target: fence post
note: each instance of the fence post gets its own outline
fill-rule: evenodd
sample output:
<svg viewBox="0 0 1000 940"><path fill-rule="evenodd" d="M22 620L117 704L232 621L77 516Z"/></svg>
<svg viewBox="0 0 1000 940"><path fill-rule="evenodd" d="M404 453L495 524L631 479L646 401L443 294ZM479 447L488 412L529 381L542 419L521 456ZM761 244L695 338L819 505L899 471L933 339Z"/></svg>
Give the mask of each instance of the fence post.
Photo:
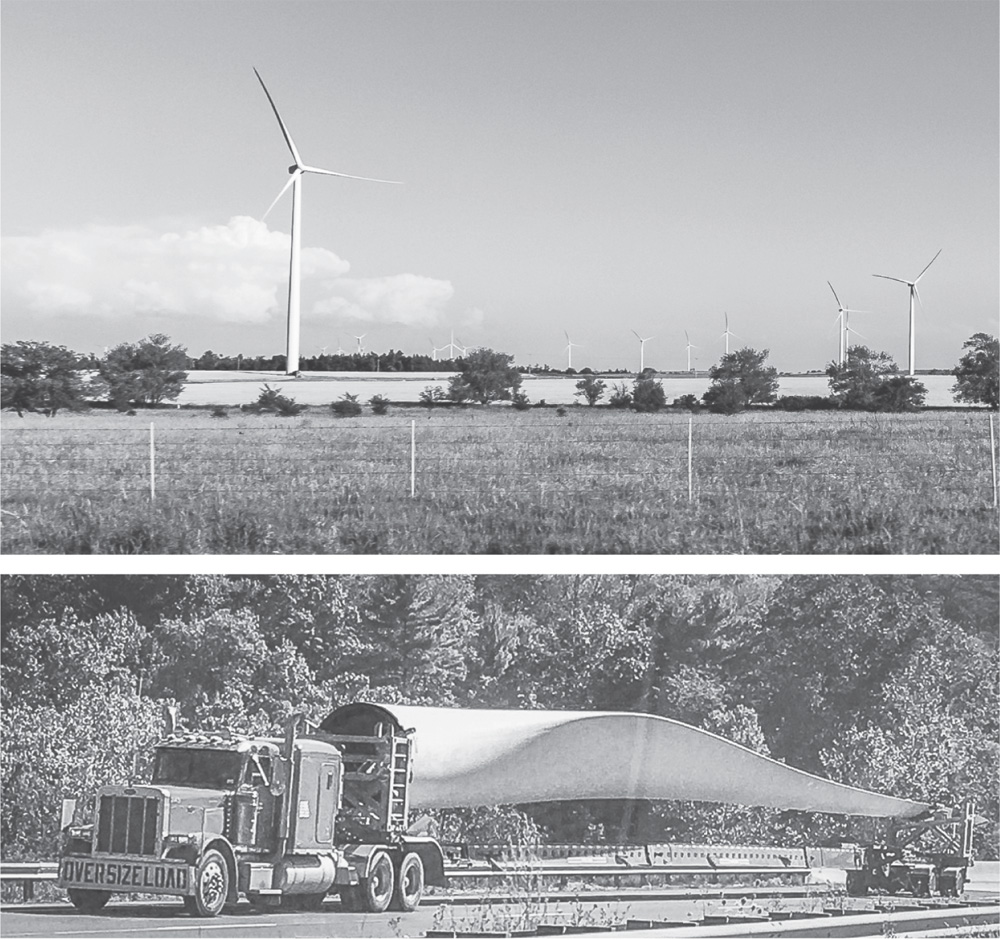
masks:
<svg viewBox="0 0 1000 940"><path fill-rule="evenodd" d="M690 503L693 499L693 417L689 416L688 454L688 500Z"/></svg>
<svg viewBox="0 0 1000 940"><path fill-rule="evenodd" d="M411 459L410 476L410 496L412 499L415 495L415 420L411 420L411 442L410 455Z"/></svg>
<svg viewBox="0 0 1000 940"><path fill-rule="evenodd" d="M990 438L990 448L992 477L993 495L993 507L997 509L998 503L998 488L997 471L996 444L993 415L989 414Z"/></svg>
<svg viewBox="0 0 1000 940"><path fill-rule="evenodd" d="M150 422L149 450L149 473L150 499L151 503L155 501L155 434L154 423Z"/></svg>

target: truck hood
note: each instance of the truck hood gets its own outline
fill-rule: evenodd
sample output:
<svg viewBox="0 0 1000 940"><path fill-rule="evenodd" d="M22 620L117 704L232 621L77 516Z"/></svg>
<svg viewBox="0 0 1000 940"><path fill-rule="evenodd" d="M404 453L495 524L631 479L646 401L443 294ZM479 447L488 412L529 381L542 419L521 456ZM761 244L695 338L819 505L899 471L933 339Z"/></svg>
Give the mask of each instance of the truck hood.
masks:
<svg viewBox="0 0 1000 940"><path fill-rule="evenodd" d="M224 832L226 812L225 808L228 791L178 786L159 785L164 794L167 806L168 832L172 834L193 833L220 834Z"/></svg>

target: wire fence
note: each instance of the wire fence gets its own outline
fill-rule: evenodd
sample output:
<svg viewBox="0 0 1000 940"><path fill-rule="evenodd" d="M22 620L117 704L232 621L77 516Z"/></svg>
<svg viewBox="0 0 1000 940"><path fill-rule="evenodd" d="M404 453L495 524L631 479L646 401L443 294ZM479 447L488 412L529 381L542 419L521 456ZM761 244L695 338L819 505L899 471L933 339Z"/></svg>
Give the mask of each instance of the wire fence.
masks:
<svg viewBox="0 0 1000 940"><path fill-rule="evenodd" d="M508 493L523 498L601 500L640 493L644 500L694 500L723 492L850 498L857 491L926 490L955 508L997 506L996 434L991 414L767 416L767 420L734 420L705 415L634 415L625 420L591 420L585 410L581 419L520 421L508 414L503 420L433 419L340 420L329 423L262 421L228 425L182 422L167 418L141 424L6 427L0 465L4 477L3 505L102 498L162 500L312 498L378 499L404 497L458 500Z"/></svg>

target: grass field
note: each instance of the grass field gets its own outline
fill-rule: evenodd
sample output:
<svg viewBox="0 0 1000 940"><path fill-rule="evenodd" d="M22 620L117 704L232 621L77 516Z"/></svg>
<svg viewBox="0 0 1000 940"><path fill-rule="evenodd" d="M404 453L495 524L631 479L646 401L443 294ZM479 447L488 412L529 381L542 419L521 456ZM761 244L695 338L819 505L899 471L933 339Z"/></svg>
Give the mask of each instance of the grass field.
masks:
<svg viewBox="0 0 1000 940"><path fill-rule="evenodd" d="M18 553L990 553L998 551L988 416L982 412L933 412L905 415L750 413L730 418L701 414L693 417L689 499L688 415L675 412L646 415L582 407L568 407L564 416L545 410L396 408L387 416L338 419L317 409L294 418L237 415L213 420L205 410L157 410L130 416L109 412L6 420L3 431L3 551ZM155 500L150 493L150 421L155 424ZM411 420L415 422L414 497L411 493Z"/></svg>

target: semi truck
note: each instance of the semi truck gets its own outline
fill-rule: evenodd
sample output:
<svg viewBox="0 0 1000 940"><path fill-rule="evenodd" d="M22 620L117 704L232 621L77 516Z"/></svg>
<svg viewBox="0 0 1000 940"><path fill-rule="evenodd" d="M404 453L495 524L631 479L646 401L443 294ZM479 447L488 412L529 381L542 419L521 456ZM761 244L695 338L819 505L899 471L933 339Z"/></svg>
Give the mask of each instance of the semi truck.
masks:
<svg viewBox="0 0 1000 940"><path fill-rule="evenodd" d="M255 905L317 910L328 895L338 894L343 907L355 911L415 910L426 885L445 885L444 854L436 839L408 831L409 785L412 778L412 731L380 724L353 734L351 705L334 710L318 728L297 714L289 721L283 739L225 733L184 731L177 726L175 709L167 717L166 736L154 746L152 777L142 784L106 786L97 791L92 821L76 825L74 800L63 806L64 841L57 880L78 910L98 912L114 894L180 895L189 914L212 918L244 897Z"/></svg>

